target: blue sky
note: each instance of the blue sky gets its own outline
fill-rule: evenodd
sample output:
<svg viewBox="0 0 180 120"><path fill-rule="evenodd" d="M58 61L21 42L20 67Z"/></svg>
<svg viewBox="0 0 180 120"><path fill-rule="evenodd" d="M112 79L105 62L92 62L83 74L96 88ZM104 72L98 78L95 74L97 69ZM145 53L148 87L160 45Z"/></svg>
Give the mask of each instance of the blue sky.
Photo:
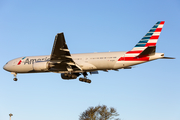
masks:
<svg viewBox="0 0 180 120"><path fill-rule="evenodd" d="M88 1L80 0L76 1L68 0L64 1L58 0L49 1L35 0L28 1L20 0L1 0L0 3L0 57L0 73L1 77L0 82L0 120L4 120L9 119L8 113L14 113L12 120L37 120L41 119L46 120L53 120L57 119L64 120L77 120L80 114L89 107L104 104L110 107L115 107L120 115L119 117L123 120L174 120L180 120L180 78L179 69L180 65L179 60L180 53L179 52L180 4L180 0L153 0L149 1L139 0L134 1L126 0L111 0ZM136 43L143 37L156 22L162 20L166 21L158 41L156 51L165 53L165 56L176 57L176 60L158 60L139 65L130 70L109 71L108 73L102 72L98 75L89 75L88 77L92 80L91 84L82 83L77 80L69 80L71 81L62 80L59 74L53 73L27 74L19 74L17 83L13 81L13 75L2 69L3 65L8 61L15 58L25 56L46 55L50 55L55 35L60 32L64 32L67 44L71 53L101 52L114 51L126 51L131 50Z"/></svg>

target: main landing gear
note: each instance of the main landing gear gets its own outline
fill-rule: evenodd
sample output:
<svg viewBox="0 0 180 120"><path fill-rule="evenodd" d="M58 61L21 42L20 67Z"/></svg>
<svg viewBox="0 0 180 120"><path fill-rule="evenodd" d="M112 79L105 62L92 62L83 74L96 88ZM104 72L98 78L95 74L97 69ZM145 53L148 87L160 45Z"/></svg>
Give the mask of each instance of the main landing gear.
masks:
<svg viewBox="0 0 180 120"><path fill-rule="evenodd" d="M79 78L79 81L89 83L91 83L91 80L87 79L87 77L85 76L89 75L85 72L83 74L84 78Z"/></svg>
<svg viewBox="0 0 180 120"><path fill-rule="evenodd" d="M12 72L11 74L15 75L14 76L13 80L15 81L19 80L16 78L17 74L17 73Z"/></svg>

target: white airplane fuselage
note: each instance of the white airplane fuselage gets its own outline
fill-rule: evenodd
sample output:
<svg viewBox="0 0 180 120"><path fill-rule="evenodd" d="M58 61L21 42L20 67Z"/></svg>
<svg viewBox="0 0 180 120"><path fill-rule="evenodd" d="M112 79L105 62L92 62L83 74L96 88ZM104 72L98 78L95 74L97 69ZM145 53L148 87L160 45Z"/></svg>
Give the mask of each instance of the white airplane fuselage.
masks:
<svg viewBox="0 0 180 120"><path fill-rule="evenodd" d="M87 72L101 70L105 70L103 71L110 70L114 70L126 68L130 66L136 65L139 64L164 57L164 53L155 53L155 55L151 56L150 55L148 60L138 60L138 58L134 61L126 61L126 59L122 60L118 60L122 57L123 58L126 52L104 52L102 53L93 53L75 54L71 54L72 58L82 69L82 70ZM14 59L8 62L3 68L8 71L10 72L19 73L27 73L46 72L51 72L64 73L68 73L68 71L53 70L49 69L47 63L48 65L50 58L50 56L46 55L48 56L34 56L22 57ZM35 66L36 63L40 63L40 66ZM81 71L75 71L78 72L83 72ZM23 60L21 59L24 58ZM47 66L47 70L46 68Z"/></svg>
<svg viewBox="0 0 180 120"><path fill-rule="evenodd" d="M85 76L83 77L85 78L79 78L80 81L88 83L91 83L91 80L87 79L87 72L90 72L92 74L97 74L99 70L108 71L108 70L129 69L131 68L131 66L151 61L157 59L163 58L164 59L173 59L168 57L164 57L164 53L156 53L156 45L164 24L166 22L162 21L158 21L145 35L130 51L116 52L109 52L93 53L71 54L66 43L65 38L63 33L58 33L55 37L55 38L52 50L51 55L47 56L34 56L22 57L9 61L3 68L7 71L11 72L15 76L14 81L18 81L16 77L17 73L29 73L50 72L61 73L61 75L62 79L66 79L67 80L71 79L75 79L81 75Z"/></svg>

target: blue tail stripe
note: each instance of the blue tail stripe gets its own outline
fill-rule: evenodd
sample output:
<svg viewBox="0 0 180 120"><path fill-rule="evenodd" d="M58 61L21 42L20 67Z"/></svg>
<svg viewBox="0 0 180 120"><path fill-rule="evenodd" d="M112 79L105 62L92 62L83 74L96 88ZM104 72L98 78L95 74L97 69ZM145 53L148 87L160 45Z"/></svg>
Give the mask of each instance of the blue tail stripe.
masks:
<svg viewBox="0 0 180 120"><path fill-rule="evenodd" d="M143 37L142 40L145 39L150 39L152 37Z"/></svg>
<svg viewBox="0 0 180 120"><path fill-rule="evenodd" d="M150 32L153 32L157 29L150 29L149 33Z"/></svg>
<svg viewBox="0 0 180 120"><path fill-rule="evenodd" d="M159 25L155 25L151 28L157 28L158 26Z"/></svg>
<svg viewBox="0 0 180 120"><path fill-rule="evenodd" d="M144 36L152 35L154 33L148 33Z"/></svg>
<svg viewBox="0 0 180 120"><path fill-rule="evenodd" d="M134 47L143 47L147 44L138 44Z"/></svg>
<svg viewBox="0 0 180 120"><path fill-rule="evenodd" d="M138 42L140 43L147 43L148 41L149 40L144 40L142 41L142 40Z"/></svg>
<svg viewBox="0 0 180 120"><path fill-rule="evenodd" d="M148 34L147 32L146 34L135 46L135 47L145 47L143 48L139 48L141 49L145 49L146 44L147 46L150 45L152 44L148 44L148 42L153 35L156 30L157 30L158 31L156 32L161 32L161 31L156 29L158 29L158 27L161 28L163 27L164 23L164 21L159 21L149 30ZM160 24L163 26L159 26ZM134 50L139 49L137 48ZM156 41L155 42L156 44Z"/></svg>
<svg viewBox="0 0 180 120"><path fill-rule="evenodd" d="M155 24L160 24L162 22L160 21L159 21Z"/></svg>

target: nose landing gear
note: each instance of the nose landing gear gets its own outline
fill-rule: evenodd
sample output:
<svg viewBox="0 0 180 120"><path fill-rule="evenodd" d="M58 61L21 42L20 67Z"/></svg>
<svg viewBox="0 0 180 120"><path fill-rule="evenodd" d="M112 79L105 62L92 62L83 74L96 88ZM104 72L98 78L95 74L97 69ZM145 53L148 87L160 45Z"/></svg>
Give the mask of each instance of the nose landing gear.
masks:
<svg viewBox="0 0 180 120"><path fill-rule="evenodd" d="M13 78L14 82L15 81L19 80L17 78Z"/></svg>
<svg viewBox="0 0 180 120"><path fill-rule="evenodd" d="M15 81L19 80L16 78L17 74L17 73L12 72L11 74L15 75L14 76L13 80Z"/></svg>
<svg viewBox="0 0 180 120"><path fill-rule="evenodd" d="M91 80L89 78L88 80L86 76L88 75L85 71L83 74L84 78L79 78L79 81L89 83L91 83Z"/></svg>

